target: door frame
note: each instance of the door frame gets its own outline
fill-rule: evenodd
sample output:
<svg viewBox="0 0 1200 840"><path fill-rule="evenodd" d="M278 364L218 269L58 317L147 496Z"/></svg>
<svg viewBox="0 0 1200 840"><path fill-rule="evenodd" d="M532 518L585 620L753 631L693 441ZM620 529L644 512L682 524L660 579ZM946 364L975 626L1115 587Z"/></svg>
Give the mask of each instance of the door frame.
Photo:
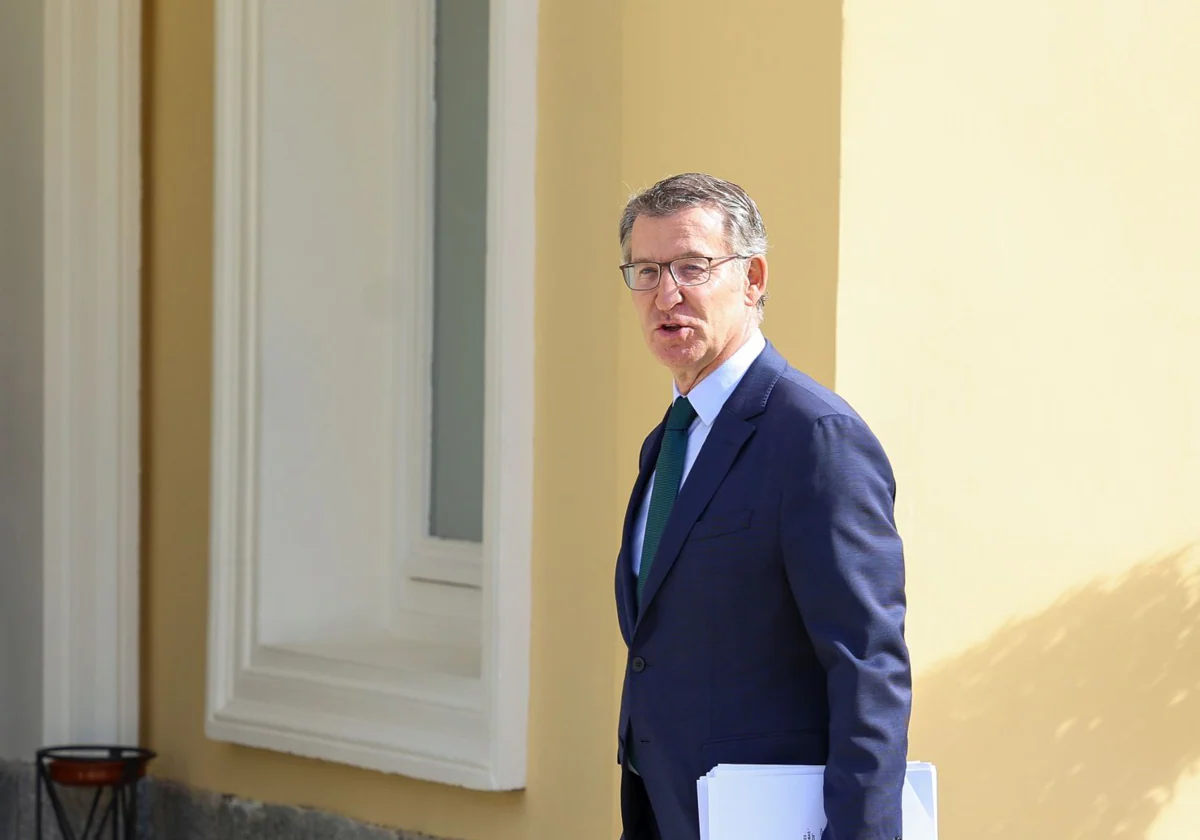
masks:
<svg viewBox="0 0 1200 840"><path fill-rule="evenodd" d="M46 0L44 8L44 238L43 743L136 743L138 739L140 587L139 539L141 172L141 0Z"/></svg>

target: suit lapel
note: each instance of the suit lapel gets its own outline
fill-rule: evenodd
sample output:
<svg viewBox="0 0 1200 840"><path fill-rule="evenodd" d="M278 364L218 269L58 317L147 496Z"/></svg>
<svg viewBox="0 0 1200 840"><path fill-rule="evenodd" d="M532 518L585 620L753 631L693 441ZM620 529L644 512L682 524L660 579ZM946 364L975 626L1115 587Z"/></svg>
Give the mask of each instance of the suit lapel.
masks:
<svg viewBox="0 0 1200 840"><path fill-rule="evenodd" d="M650 477L653 473L663 435L666 414L644 445L637 478L626 511L616 572L617 582L617 593L621 610L619 623L626 643L630 643L637 615L636 591L632 560L633 530L644 495L647 491Z"/></svg>
<svg viewBox="0 0 1200 840"><path fill-rule="evenodd" d="M664 530L643 593L641 614L644 615L679 553L688 534L733 464L739 452L754 432L754 426L750 423L722 412L717 419L677 497Z"/></svg>
<svg viewBox="0 0 1200 840"><path fill-rule="evenodd" d="M645 586L640 615L634 603L630 615L637 615L634 632L676 560L691 529L714 495L756 427L749 420L764 411L771 389L786 368L786 361L768 343L721 410L706 441L681 488L665 528ZM639 475L639 487L646 487L643 478ZM627 514L626 544L630 528ZM649 470L643 465L642 473L648 476ZM661 425L655 436L661 440ZM650 452L657 454L657 442ZM635 492L635 499L640 500L641 496Z"/></svg>

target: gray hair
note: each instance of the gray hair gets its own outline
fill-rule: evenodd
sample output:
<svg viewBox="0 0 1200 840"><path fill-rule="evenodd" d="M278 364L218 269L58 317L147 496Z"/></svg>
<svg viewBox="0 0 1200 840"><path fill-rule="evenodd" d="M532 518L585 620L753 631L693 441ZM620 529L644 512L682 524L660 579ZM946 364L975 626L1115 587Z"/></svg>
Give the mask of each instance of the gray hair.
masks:
<svg viewBox="0 0 1200 840"><path fill-rule="evenodd" d="M622 251L626 262L631 258L630 239L635 220L640 216L656 218L669 216L678 212L698 207L708 207L720 211L724 218L727 243L732 252L744 256L766 255L767 249L767 237L762 217L753 199L737 184L702 173L684 173L667 178L634 195L627 203L619 223L619 235ZM764 294L758 303L760 319L766 299Z"/></svg>

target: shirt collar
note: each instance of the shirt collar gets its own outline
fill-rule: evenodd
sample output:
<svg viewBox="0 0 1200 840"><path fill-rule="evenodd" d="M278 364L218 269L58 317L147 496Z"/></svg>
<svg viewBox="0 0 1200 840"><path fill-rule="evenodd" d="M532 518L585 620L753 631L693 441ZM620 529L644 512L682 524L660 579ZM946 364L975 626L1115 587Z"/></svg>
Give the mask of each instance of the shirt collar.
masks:
<svg viewBox="0 0 1200 840"><path fill-rule="evenodd" d="M697 384L687 396L689 401L697 413L699 419L706 425L712 424L727 400L766 345L766 341L760 329L756 329L749 339L726 361ZM674 399L680 396L677 386L672 385Z"/></svg>

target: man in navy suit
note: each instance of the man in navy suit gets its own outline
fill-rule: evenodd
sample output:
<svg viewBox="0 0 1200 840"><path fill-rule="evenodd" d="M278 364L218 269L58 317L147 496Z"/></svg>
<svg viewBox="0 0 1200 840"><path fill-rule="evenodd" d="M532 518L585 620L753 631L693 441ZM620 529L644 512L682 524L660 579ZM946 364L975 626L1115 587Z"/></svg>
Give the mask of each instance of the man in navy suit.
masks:
<svg viewBox="0 0 1200 840"><path fill-rule="evenodd" d="M629 201L620 223L624 276L652 355L672 373L674 402L640 449L639 472L628 506L616 572L616 599L620 628L628 648L618 732L624 840L693 840L699 836L696 780L718 763L824 764L825 840L894 840L901 836L901 794L906 764L912 678L904 633L905 605L903 547L894 522L895 483L888 460L871 430L844 400L788 364L760 332L768 279L765 230L757 206L739 186L706 175L684 174L658 183Z"/></svg>

